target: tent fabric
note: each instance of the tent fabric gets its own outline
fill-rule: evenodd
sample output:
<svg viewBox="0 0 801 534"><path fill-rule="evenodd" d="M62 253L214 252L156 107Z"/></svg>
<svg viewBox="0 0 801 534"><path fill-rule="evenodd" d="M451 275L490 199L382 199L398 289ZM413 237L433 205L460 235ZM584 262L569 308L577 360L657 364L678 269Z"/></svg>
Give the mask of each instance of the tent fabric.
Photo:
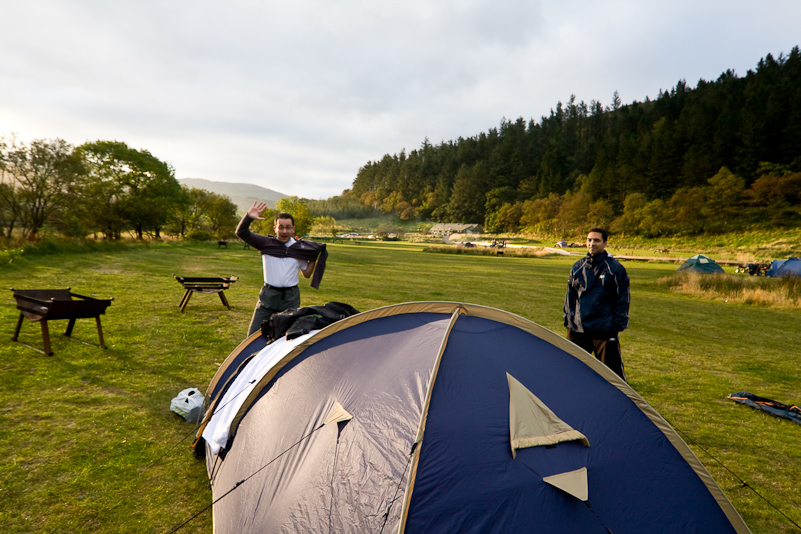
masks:
<svg viewBox="0 0 801 534"><path fill-rule="evenodd" d="M207 389L206 394L209 404L209 408L206 413L206 417L215 412L211 404L214 400L219 398L231 377L236 375L240 367L267 345L269 341L260 332L256 332L247 338L229 354L225 361L219 368L212 379Z"/></svg>
<svg viewBox="0 0 801 534"><path fill-rule="evenodd" d="M206 431L206 427L210 424L210 417L218 412L217 403L243 368L249 365L251 359L258 355L260 363L257 371L250 365L245 377L261 376L271 368L274 361L270 360L278 354L282 357L300 342L285 345L280 343L274 347L268 346L277 340L290 341L359 312L347 303L330 302L322 306L312 306L288 310L274 314L261 325L261 333L255 333L239 345L220 368L209 386L210 407L200 425L199 437L193 444L196 454L201 457L205 455L204 440L213 437L215 430ZM219 428L216 439L210 441L214 454L218 454L227 438L231 421L225 421L226 427L220 425L222 415L213 425ZM250 388L240 380L235 396L240 395ZM225 411L225 416L229 417L234 412L230 409ZM261 350L267 350L268 358L262 355Z"/></svg>
<svg viewBox="0 0 801 534"><path fill-rule="evenodd" d="M787 419L801 425L801 410L798 406L785 404L775 400L759 396L746 392L736 392L729 395L727 397L735 402L740 403L765 412L774 416Z"/></svg>
<svg viewBox="0 0 801 534"><path fill-rule="evenodd" d="M770 268L766 271L765 275L769 277L771 277L776 276L776 272L778 269L786 260L772 260Z"/></svg>
<svg viewBox="0 0 801 534"><path fill-rule="evenodd" d="M545 482L566 492L582 501L587 501L589 496L587 478L587 469L583 467L577 470L550 476L542 478Z"/></svg>
<svg viewBox="0 0 801 534"><path fill-rule="evenodd" d="M224 453L215 455L206 442L206 458L213 494L214 533L253 532L551 532L748 533L749 529L687 445L653 409L606 366L565 339L521 317L498 310L470 304L435 302L398 304L352 316L313 333L282 356L274 356L272 367L257 380L232 419ZM512 454L512 400L510 375L530 394L522 406L544 407L567 426L585 437L590 446L575 440L523 448ZM225 407L237 390L219 384L237 370L219 370L213 381L214 403ZM258 359L241 356L255 340L252 335L223 365L232 367L253 365ZM352 418L344 420L329 416L342 410Z"/></svg>
<svg viewBox="0 0 801 534"><path fill-rule="evenodd" d="M227 401L221 406L215 408L211 416L204 426L202 436L210 446L212 454L220 454L221 450L226 448L232 422L258 380L289 352L311 336L311 333L290 340L285 338L281 338L268 345L249 361L247 367L235 376L227 391Z"/></svg>
<svg viewBox="0 0 801 534"><path fill-rule="evenodd" d="M324 425L336 422L336 423L348 421L352 419L352 415L346 411L342 405L336 402L330 413L328 417L324 422Z"/></svg>
<svg viewBox="0 0 801 534"><path fill-rule="evenodd" d="M510 429L510 438L513 457L516 457L516 449L544 445L554 445L560 442L576 440L589 447L589 442L585 436L571 427L557 416L532 393L513 377L507 373L510 393L510 411L509 415Z"/></svg>
<svg viewBox="0 0 801 534"><path fill-rule="evenodd" d="M215 532L293 532L380 531L384 511L389 511L387 522L397 525L402 507L389 505L403 495L409 464L408 458L418 427L429 382L431 366L451 317L404 315L397 321L379 318L367 324L357 324L332 336L323 337L325 329L317 333L318 341L282 369L240 420L224 459L207 454L215 499L286 451L283 456L235 491L235 498L227 497L214 506ZM354 416L341 435L330 425L316 431L337 401ZM291 446L311 434L298 448ZM335 462L338 471L330 471Z"/></svg>
<svg viewBox="0 0 801 534"><path fill-rule="evenodd" d="M686 259L677 271L682 272L711 273L724 273L724 270L712 259L702 254L698 254Z"/></svg>
<svg viewBox="0 0 801 534"><path fill-rule="evenodd" d="M801 277L801 258L795 257L791 257L786 260L779 262L774 261L771 267L767 273L768 276L779 277L787 276L790 277Z"/></svg>

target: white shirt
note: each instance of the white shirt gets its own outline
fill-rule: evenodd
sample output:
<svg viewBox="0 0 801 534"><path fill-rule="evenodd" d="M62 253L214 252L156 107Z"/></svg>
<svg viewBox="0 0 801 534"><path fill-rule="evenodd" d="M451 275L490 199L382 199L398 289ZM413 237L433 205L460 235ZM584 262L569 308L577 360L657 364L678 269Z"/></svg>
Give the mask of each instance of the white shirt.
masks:
<svg viewBox="0 0 801 534"><path fill-rule="evenodd" d="M292 287L298 285L299 277L299 271L306 269L309 262L290 257L278 257L262 254L264 283L276 287ZM291 238L285 245L287 247L295 242L295 238Z"/></svg>

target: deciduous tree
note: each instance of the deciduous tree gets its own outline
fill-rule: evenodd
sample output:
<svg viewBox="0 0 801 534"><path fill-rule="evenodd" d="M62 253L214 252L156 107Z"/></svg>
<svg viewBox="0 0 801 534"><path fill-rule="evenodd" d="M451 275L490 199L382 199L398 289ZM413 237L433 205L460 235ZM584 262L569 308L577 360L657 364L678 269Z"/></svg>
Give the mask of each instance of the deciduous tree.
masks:
<svg viewBox="0 0 801 534"><path fill-rule="evenodd" d="M312 230L313 234L326 235L335 237L338 230L336 218L328 216L316 217L313 221Z"/></svg>
<svg viewBox="0 0 801 534"><path fill-rule="evenodd" d="M296 235L301 236L307 234L311 230L313 219L304 201L295 196L281 198L276 204L276 209L280 212L286 212L293 216L295 224Z"/></svg>
<svg viewBox="0 0 801 534"><path fill-rule="evenodd" d="M708 180L708 185L707 201L704 208L704 217L707 223L706 228L714 232L733 230L737 224L736 220L743 206L745 185L744 179L734 174L727 167L722 167L715 175Z"/></svg>
<svg viewBox="0 0 801 534"><path fill-rule="evenodd" d="M239 219L237 216L237 207L228 196L214 193L211 194L205 215L209 223L211 232L219 239L225 239L233 237Z"/></svg>
<svg viewBox="0 0 801 534"><path fill-rule="evenodd" d="M23 237L34 238L41 229L57 211L64 208L71 190L82 174L83 169L80 157L73 153L73 146L61 139L35 140L28 145L21 143L14 143L3 154L3 185L0 190L5 210L10 221L19 220L22 226ZM14 222L9 225L9 236Z"/></svg>
<svg viewBox="0 0 801 534"><path fill-rule="evenodd" d="M155 157L148 150L138 150L128 147L125 143L114 141L96 141L78 147L89 163L95 184L95 189L108 200L107 204L114 217L125 221L136 234L137 238L142 239L145 231L151 232L159 239L161 229L168 221L171 209L181 196L181 188L174 176L174 171L171 166Z"/></svg>

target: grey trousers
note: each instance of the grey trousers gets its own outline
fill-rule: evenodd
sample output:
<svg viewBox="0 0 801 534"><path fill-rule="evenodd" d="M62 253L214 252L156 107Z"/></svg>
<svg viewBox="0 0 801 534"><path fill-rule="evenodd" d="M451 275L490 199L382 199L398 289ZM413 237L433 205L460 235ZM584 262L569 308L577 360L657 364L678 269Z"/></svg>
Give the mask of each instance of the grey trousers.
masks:
<svg viewBox="0 0 801 534"><path fill-rule="evenodd" d="M262 322L269 319L273 313L300 307L300 291L297 285L292 287L284 288L276 288L265 284L260 291L259 296L249 327L248 336L260 330Z"/></svg>

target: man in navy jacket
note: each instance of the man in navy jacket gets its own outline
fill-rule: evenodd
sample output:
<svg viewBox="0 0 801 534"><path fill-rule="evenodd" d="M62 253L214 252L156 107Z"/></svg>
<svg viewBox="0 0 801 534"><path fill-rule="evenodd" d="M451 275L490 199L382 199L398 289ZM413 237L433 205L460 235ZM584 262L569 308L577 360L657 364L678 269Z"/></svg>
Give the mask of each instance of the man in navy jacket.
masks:
<svg viewBox="0 0 801 534"><path fill-rule="evenodd" d="M629 278L624 267L606 252L608 233L602 228L594 228L589 231L586 242L588 254L573 265L570 274L564 308L564 323L567 328L567 338L589 353L593 354L625 381L625 375L618 334L629 326L628 314L630 299Z"/></svg>

